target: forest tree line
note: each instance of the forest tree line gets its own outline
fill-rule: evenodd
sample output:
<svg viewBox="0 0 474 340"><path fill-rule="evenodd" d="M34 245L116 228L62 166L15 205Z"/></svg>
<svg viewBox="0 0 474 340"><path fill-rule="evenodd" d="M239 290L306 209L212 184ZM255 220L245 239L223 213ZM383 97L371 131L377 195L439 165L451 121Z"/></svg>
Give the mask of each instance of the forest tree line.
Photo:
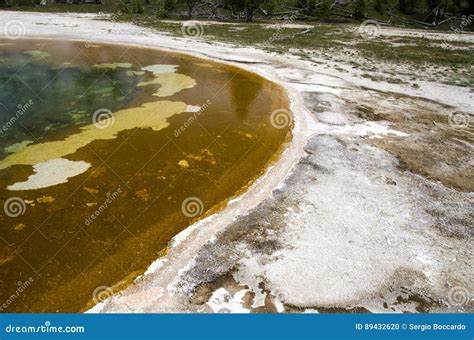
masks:
<svg viewBox="0 0 474 340"><path fill-rule="evenodd" d="M253 21L257 19L288 20L311 20L334 21L374 19L386 24L399 23L425 27L439 27L445 23L450 24L463 22L472 27L474 20L474 0L0 0L0 6L8 6L15 3L34 2L38 5L47 6L52 3L85 4L117 4L116 8L122 12L134 14L149 13L151 8L156 15L163 18L229 20Z"/></svg>
<svg viewBox="0 0 474 340"><path fill-rule="evenodd" d="M178 14L185 19L199 18L220 19L233 19L251 21L255 18L284 19L292 18L296 20L319 20L343 18L361 20L372 18L390 23L390 19L396 19L410 23L428 26L438 26L445 22L452 20L474 20L474 0L157 0L156 4L162 16L174 15ZM150 4L149 0L144 0L146 4Z"/></svg>

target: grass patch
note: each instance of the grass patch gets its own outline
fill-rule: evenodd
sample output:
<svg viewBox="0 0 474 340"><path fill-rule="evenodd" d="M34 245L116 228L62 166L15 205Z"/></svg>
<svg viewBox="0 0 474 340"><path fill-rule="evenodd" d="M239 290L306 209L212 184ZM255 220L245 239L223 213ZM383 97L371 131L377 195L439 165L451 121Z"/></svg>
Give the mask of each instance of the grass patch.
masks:
<svg viewBox="0 0 474 340"><path fill-rule="evenodd" d="M421 64L451 65L466 66L474 64L474 53L461 49L448 49L434 46L432 42L428 42L425 38L423 42L419 42L415 45L392 45L386 42L368 41L357 43L355 47L367 58L380 60L388 62L402 63Z"/></svg>
<svg viewBox="0 0 474 340"><path fill-rule="evenodd" d="M420 37L408 37L386 36L371 40L365 38L357 33L358 24L340 23L300 22L305 25L310 25L314 28L310 33L300 34L305 28L285 28L277 26L283 22L271 22L262 21L255 23L236 22L232 24L220 23L203 24L200 38L207 42L212 43L216 41L258 47L273 52L284 53L291 49L297 49L301 51L295 53L306 59L311 59L311 52L317 52L336 61L343 55L343 60L350 62L354 68L365 69L367 62L384 62L425 67L429 65L436 66L450 66L454 72L459 72L458 68L464 68L474 64L473 44L469 42L433 40ZM48 6L30 5L13 6L9 9L18 10L39 11L50 12L113 13L114 20L133 23L178 36L183 36L181 22L161 20L157 15L157 8L154 4L156 0L152 0L152 6L139 5L144 14L129 14L134 12L138 3L132 2L126 6L120 1L107 2L101 5L87 4L50 4ZM351 56L362 57L365 61L359 60Z"/></svg>
<svg viewBox="0 0 474 340"><path fill-rule="evenodd" d="M312 32L305 34L299 34L305 29L301 28L279 28L275 26L269 27L270 22L248 23L238 23L232 25L221 23L214 23L202 25L202 39L210 43L216 41L232 43L247 46L256 46L272 52L283 53L291 49L299 49L308 59L307 51L316 51L336 56L340 54L342 50L352 50L362 57L378 62L386 62L416 65L426 65L431 64L443 66L460 67L472 65L474 61L474 54L468 50L461 48L468 48L474 45L467 42L450 42L444 47L439 47L440 41L416 37L385 37L381 39L366 40L356 32L356 26L349 24L326 24L302 22L302 24L314 26ZM131 15L119 15L121 21L131 21L161 31L182 35L180 23L159 20L148 15L135 16Z"/></svg>
<svg viewBox="0 0 474 340"><path fill-rule="evenodd" d="M285 28L269 27L264 25L272 23L261 22L257 23L242 23L241 22L231 25L223 23L214 23L202 25L202 39L209 42L219 41L238 44L248 46L258 46L267 50L277 52L284 52L291 48L314 50L331 50L342 46L341 40L345 39L344 30L336 25L314 25L313 31L307 34L297 35L304 30L300 28ZM181 35L181 24L167 21L163 21L147 16L119 15L119 21L131 21L157 30Z"/></svg>

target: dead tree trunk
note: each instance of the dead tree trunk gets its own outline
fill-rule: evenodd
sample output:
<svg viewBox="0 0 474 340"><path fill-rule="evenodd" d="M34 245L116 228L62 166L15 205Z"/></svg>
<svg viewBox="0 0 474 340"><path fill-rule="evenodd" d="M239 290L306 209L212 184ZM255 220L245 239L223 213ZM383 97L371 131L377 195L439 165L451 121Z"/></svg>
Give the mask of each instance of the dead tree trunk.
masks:
<svg viewBox="0 0 474 340"><path fill-rule="evenodd" d="M187 16L187 20L192 19L194 6L195 6L195 0L188 0L186 1L188 9Z"/></svg>
<svg viewBox="0 0 474 340"><path fill-rule="evenodd" d="M467 9L467 13L468 17L470 15L474 15L474 0L470 0L469 3L469 5Z"/></svg>
<svg viewBox="0 0 474 340"><path fill-rule="evenodd" d="M254 8L252 6L248 6L246 9L246 21L248 22L252 22L253 20L254 12Z"/></svg>

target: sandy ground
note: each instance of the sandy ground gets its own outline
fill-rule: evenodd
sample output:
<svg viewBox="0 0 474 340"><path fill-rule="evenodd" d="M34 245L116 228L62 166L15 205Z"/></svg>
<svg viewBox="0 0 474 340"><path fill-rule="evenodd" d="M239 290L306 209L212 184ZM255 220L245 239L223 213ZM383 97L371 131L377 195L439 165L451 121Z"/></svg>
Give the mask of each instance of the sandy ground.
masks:
<svg viewBox="0 0 474 340"><path fill-rule="evenodd" d="M473 235L473 176L472 119L474 104L472 89L424 80L416 90L405 84L391 84L360 77L353 72L342 71L344 63L303 61L291 54L275 55L257 50L161 34L129 24L99 21L89 14L43 14L2 12L0 22L4 25L13 20L20 22L26 36L78 39L90 41L133 44L183 52L236 65L258 73L284 86L290 96L294 118L294 138L278 161L241 196L231 201L224 210L198 222L174 238L166 257L158 259L135 284L95 306L90 312L334 312L357 311L386 312L461 312L474 310ZM418 35L417 31L384 30L384 35ZM453 35L450 40L474 41L473 35ZM432 33L432 39L439 38L440 33ZM430 33L423 32L424 38L430 38Z"/></svg>

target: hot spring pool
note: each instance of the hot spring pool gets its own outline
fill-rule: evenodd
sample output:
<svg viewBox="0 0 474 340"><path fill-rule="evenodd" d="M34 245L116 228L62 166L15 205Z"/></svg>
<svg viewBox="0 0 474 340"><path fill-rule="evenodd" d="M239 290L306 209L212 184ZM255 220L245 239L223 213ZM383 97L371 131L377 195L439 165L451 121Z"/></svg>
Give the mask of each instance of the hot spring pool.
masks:
<svg viewBox="0 0 474 340"><path fill-rule="evenodd" d="M84 310L99 300L103 286L118 289L146 269L156 258L165 254L167 244L172 237L198 219L222 207L228 199L249 185L281 151L283 143L290 138L291 122L288 99L280 87L258 76L240 69L188 56L156 50L127 46L65 41L24 40L13 42L0 40L0 194L4 210L0 217L0 301L8 301L0 308L5 312L75 312Z"/></svg>

